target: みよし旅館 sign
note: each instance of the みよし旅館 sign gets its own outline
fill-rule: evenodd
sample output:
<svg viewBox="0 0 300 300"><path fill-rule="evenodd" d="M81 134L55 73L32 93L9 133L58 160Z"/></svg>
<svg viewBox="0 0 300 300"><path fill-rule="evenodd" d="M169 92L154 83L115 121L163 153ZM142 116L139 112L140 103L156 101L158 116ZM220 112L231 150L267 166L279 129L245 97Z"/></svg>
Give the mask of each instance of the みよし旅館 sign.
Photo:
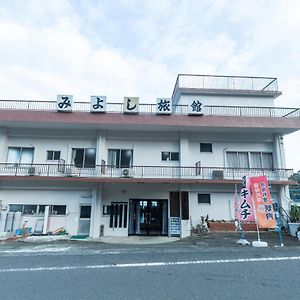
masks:
<svg viewBox="0 0 300 300"><path fill-rule="evenodd" d="M156 104L150 104L151 105L142 111L144 113L155 113L158 115L169 115L176 112L176 108L173 104L171 98L156 98ZM115 111L108 109L108 105L113 103L107 103L107 97L99 95L93 95L90 99L90 113L104 113L110 111ZM137 114L141 112L141 108L139 101L139 97L124 97L122 105L124 114ZM58 112L71 112L74 110L74 106L73 95L57 95L57 102L56 107ZM204 115L204 107L203 103L199 100L191 100L187 106L186 114L191 115ZM180 110L185 105L179 106ZM120 103L116 103L116 105L120 105ZM155 109L152 108L155 105Z"/></svg>

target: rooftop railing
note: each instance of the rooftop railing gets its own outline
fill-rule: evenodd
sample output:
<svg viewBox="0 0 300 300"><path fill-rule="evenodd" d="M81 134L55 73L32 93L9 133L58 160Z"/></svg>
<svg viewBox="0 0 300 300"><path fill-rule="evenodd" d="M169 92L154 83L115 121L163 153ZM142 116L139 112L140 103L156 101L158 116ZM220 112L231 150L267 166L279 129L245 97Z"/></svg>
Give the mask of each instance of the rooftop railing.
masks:
<svg viewBox="0 0 300 300"><path fill-rule="evenodd" d="M258 77L236 76L227 76L205 75L179 74L176 81L173 93L173 97L177 89L182 88L192 89L221 90L233 91L274 92L278 92L277 78L267 77Z"/></svg>
<svg viewBox="0 0 300 300"><path fill-rule="evenodd" d="M226 106L208 105L204 105L203 112L205 115L220 116L241 116L245 117L249 116L266 117L300 117L300 108L268 107L240 106ZM38 111L56 111L56 101L21 100L0 100L0 110L15 110ZM156 114L156 104L145 104L141 103L139 106L139 114ZM123 103L107 103L107 113L123 113ZM90 102L75 102L73 109L76 112L90 112ZM188 105L173 105L173 114L178 115L188 115Z"/></svg>
<svg viewBox="0 0 300 300"><path fill-rule="evenodd" d="M90 167L77 166L68 164L22 164L0 163L0 176L34 176L57 177L69 177L92 178L131 178L166 179L179 179L220 180L240 180L244 175L257 176L266 175L269 180L273 180L288 181L293 173L293 169L273 169L239 168L209 167L200 167L152 166L143 166L119 167L108 165L98 165Z"/></svg>

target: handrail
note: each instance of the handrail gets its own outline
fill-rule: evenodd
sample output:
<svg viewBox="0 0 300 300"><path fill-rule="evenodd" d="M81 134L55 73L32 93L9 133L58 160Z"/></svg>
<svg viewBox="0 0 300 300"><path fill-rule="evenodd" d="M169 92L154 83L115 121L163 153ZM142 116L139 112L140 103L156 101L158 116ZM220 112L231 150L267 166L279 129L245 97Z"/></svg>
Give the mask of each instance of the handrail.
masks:
<svg viewBox="0 0 300 300"><path fill-rule="evenodd" d="M278 212L279 210L279 213L281 217L281 219L285 221L285 223L284 227L288 229L288 223L290 223L290 216L283 207L280 206Z"/></svg>
<svg viewBox="0 0 300 300"><path fill-rule="evenodd" d="M254 117L300 117L300 108L277 107L255 106L244 106L230 105L226 106L218 105L203 105L203 112L205 115L220 116L239 116L245 117L249 116ZM24 100L0 100L0 109L5 110L48 111L56 111L56 101ZM140 103L140 114L156 114L156 104L150 103ZM107 103L107 113L123 113L123 103ZM73 110L80 112L90 112L90 102L74 102ZM188 105L174 105L173 106L172 112L177 115L188 115Z"/></svg>
<svg viewBox="0 0 300 300"><path fill-rule="evenodd" d="M146 178L183 178L219 180L239 180L245 175L255 176L262 175L267 175L270 180L281 180L288 181L293 171L292 169L271 169L249 168L214 167L201 167L197 166L193 167L185 166L150 166L136 165L128 167L129 166L102 165L86 166L60 163L48 164L24 164L0 163L0 176L67 176L90 177L123 177Z"/></svg>

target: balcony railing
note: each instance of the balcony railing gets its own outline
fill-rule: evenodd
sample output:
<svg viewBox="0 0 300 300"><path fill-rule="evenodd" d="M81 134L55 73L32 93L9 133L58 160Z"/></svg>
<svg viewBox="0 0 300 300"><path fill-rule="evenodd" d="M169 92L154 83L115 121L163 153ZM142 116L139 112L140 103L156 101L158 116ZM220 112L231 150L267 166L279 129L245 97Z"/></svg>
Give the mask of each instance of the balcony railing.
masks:
<svg viewBox="0 0 300 300"><path fill-rule="evenodd" d="M202 167L150 166L119 167L108 165L97 165L94 167L76 167L75 165L63 164L22 164L0 163L0 176L34 176L57 177L70 177L93 178L132 178L165 179L190 179L223 180L240 180L244 175L257 176L266 175L269 180L286 181L293 175L293 169L284 169L234 168L212 167Z"/></svg>
<svg viewBox="0 0 300 300"><path fill-rule="evenodd" d="M206 105L202 108L205 115L216 116L231 116L254 117L300 117L300 108L268 107L240 106L228 106ZM56 111L56 101L45 101L23 100L0 100L0 110L15 110L38 111ZM156 114L156 104L145 104L141 103L139 106L139 113L144 114ZM107 103L107 113L123 113L123 103ZM90 112L90 102L75 102L73 109L76 112ZM178 115L188 115L188 105L173 105L173 114Z"/></svg>

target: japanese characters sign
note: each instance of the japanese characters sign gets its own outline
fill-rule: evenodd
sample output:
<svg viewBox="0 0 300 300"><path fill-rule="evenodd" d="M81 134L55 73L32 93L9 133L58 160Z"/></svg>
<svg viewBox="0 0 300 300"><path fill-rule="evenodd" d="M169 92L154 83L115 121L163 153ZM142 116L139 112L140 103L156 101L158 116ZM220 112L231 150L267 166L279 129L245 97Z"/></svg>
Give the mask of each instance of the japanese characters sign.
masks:
<svg viewBox="0 0 300 300"><path fill-rule="evenodd" d="M202 102L203 101L198 100L194 99L196 100L191 100L188 105L188 114L191 115L203 115L204 113L204 106Z"/></svg>
<svg viewBox="0 0 300 300"><path fill-rule="evenodd" d="M169 98L157 98L156 113L157 114L163 114L168 115L172 113L172 100Z"/></svg>
<svg viewBox="0 0 300 300"><path fill-rule="evenodd" d="M106 100L106 96L91 96L91 104L90 111L93 112L106 112L106 104L107 104Z"/></svg>
<svg viewBox="0 0 300 300"><path fill-rule="evenodd" d="M138 114L139 110L139 97L124 97L124 103L123 112L127 114Z"/></svg>
<svg viewBox="0 0 300 300"><path fill-rule="evenodd" d="M242 188L240 193L240 197L238 207L238 220L244 222L250 222L255 221L254 209L251 196L250 185L250 181L248 176L244 176L242 180Z"/></svg>
<svg viewBox="0 0 300 300"><path fill-rule="evenodd" d="M73 96L71 95L57 95L57 111L66 112L72 112L73 104Z"/></svg>
<svg viewBox="0 0 300 300"><path fill-rule="evenodd" d="M277 227L276 222L274 211L269 188L268 181L266 176L261 176L257 177L250 177L250 181L253 199L255 207L257 221L260 228L273 228Z"/></svg>

